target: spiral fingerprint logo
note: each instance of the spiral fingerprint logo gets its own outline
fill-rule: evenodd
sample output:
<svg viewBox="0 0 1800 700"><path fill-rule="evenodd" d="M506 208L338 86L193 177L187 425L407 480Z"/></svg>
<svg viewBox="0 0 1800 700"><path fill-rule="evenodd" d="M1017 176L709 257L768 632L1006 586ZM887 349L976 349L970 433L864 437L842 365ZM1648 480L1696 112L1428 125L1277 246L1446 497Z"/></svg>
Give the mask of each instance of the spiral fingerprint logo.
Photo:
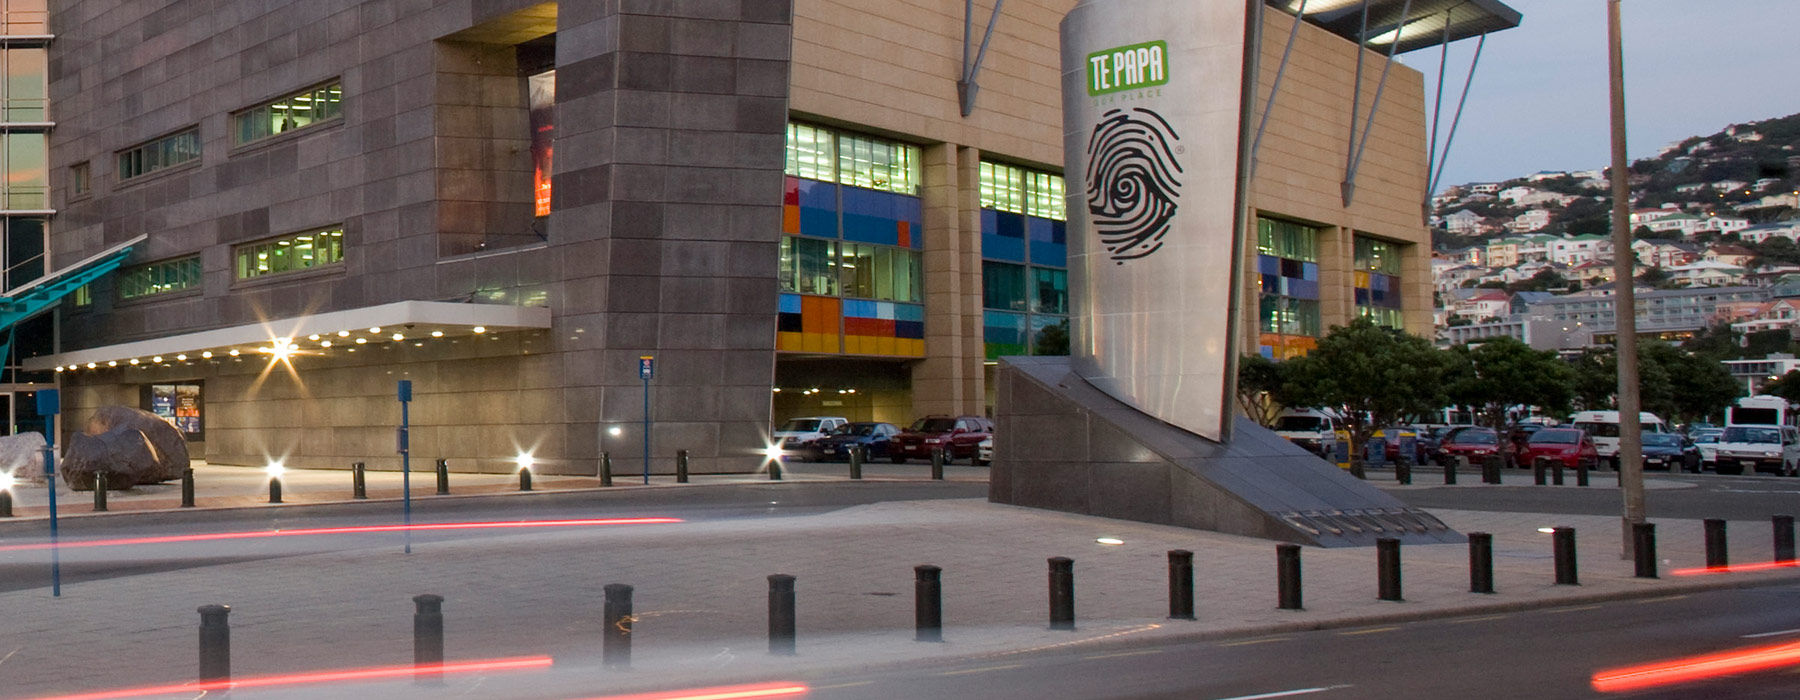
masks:
<svg viewBox="0 0 1800 700"><path fill-rule="evenodd" d="M1086 175L1089 210L1094 231L1118 264L1148 256L1158 251L1177 211L1183 170L1174 153L1180 138L1164 118L1147 108L1109 110L1094 129L1087 152L1089 166Z"/></svg>

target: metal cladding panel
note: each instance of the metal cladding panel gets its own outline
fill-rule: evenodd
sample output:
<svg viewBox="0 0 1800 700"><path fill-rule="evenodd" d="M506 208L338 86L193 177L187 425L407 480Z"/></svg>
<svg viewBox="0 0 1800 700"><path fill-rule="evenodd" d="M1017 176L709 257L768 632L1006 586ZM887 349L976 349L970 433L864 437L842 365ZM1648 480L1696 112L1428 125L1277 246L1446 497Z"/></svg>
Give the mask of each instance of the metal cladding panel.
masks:
<svg viewBox="0 0 1800 700"><path fill-rule="evenodd" d="M1217 442L1227 434L1227 368L1232 350L1231 303L1237 211L1246 27L1249 3L1226 0L1083 0L1062 23L1066 173L1070 180L1068 213L1070 288L1074 306L1072 351L1081 375L1110 395L1158 419Z"/></svg>

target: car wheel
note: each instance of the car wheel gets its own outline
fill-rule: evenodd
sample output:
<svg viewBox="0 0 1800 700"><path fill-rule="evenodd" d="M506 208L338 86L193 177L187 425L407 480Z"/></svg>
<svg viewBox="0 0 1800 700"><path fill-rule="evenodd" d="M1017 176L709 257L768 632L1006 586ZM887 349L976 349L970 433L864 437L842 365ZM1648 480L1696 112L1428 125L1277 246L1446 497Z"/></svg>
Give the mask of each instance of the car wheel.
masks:
<svg viewBox="0 0 1800 700"><path fill-rule="evenodd" d="M957 455L953 449L947 449L943 451L943 465L950 465L954 463Z"/></svg>

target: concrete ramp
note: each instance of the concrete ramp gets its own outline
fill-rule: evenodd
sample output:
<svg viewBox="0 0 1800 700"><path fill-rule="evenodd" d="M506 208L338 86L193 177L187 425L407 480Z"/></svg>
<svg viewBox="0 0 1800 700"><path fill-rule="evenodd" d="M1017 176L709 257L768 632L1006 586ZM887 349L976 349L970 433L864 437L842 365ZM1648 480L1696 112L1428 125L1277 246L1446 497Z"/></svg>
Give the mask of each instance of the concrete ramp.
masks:
<svg viewBox="0 0 1800 700"><path fill-rule="evenodd" d="M1231 444L1212 442L1148 416L1099 391L1072 371L1067 357L1003 358L997 370L996 447L990 482L990 502L1169 525L1327 547L1365 546L1387 536L1418 544L1466 541L1464 537L1430 514L1410 506L1246 419L1237 421Z"/></svg>

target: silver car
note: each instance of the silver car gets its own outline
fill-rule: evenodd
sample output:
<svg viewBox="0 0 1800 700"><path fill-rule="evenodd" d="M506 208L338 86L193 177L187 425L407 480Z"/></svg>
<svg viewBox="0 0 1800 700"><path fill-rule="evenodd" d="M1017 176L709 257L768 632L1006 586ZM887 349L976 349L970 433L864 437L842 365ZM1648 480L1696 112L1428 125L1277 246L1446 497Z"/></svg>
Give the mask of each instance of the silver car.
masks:
<svg viewBox="0 0 1800 700"><path fill-rule="evenodd" d="M975 457L974 464L978 466L986 466L990 465L992 460L994 447L994 440L991 434L978 444L977 453Z"/></svg>

